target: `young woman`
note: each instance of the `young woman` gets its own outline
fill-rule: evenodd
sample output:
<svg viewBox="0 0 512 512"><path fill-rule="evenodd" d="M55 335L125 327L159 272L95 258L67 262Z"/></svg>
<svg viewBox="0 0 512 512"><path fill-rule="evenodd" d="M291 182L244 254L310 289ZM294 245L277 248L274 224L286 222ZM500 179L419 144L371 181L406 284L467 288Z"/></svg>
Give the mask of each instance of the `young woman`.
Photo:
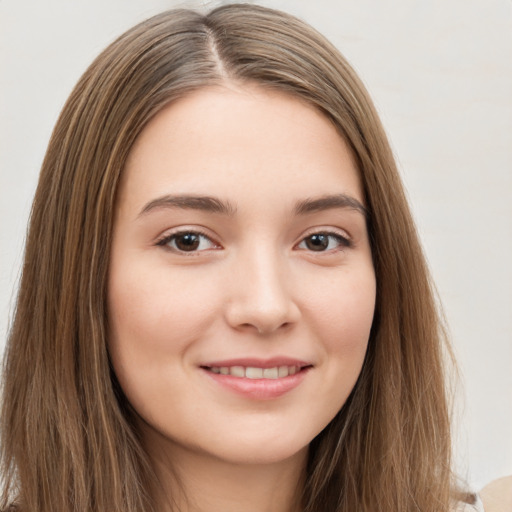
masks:
<svg viewBox="0 0 512 512"><path fill-rule="evenodd" d="M387 140L365 88L338 51L310 27L286 14L250 5L230 5L203 15L184 9L161 14L131 29L102 53L82 77L65 106L50 142L32 211L18 304L6 351L2 421L3 504L24 512L77 511L377 511L448 511L473 498L457 490L451 471L449 421L443 364L449 351L433 298L430 279Z"/></svg>

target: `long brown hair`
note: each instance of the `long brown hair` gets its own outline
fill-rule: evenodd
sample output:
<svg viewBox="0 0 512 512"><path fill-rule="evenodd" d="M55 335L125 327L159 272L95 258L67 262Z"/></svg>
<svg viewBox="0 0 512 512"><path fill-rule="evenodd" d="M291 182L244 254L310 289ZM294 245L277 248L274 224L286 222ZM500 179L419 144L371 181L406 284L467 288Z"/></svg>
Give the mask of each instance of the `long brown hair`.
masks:
<svg viewBox="0 0 512 512"><path fill-rule="evenodd" d="M364 367L353 392L339 414L311 443L303 501L304 512L405 511L439 512L449 510L451 487L449 418L443 369L444 338L425 261L387 139L366 89L338 51L308 25L287 14L260 7L240 4L218 8L206 15L187 10L175 10L158 15L128 31L102 53L81 78L62 111L49 144L32 210L18 300L6 350L1 425L3 493L1 507L16 502L24 512L76 511L81 512L138 512L154 510L149 484L152 477L151 464L139 440L130 409L110 367L107 346L106 281L117 185L130 149L147 122L167 104L198 88L230 81L254 83L299 97L315 106L332 121L351 148L359 167L369 213L368 223L377 282L376 311Z"/></svg>

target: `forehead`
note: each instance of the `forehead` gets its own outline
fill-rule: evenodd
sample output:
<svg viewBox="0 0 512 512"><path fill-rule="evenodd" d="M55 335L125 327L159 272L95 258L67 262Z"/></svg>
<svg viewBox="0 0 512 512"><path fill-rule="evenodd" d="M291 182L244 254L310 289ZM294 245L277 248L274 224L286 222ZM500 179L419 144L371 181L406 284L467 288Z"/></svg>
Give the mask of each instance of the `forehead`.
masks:
<svg viewBox="0 0 512 512"><path fill-rule="evenodd" d="M363 202L363 195L358 171L347 145L332 123L314 107L290 95L253 86L228 86L205 88L192 93L168 106L155 116L142 132L131 150L121 183L120 200L139 204L166 193L181 194L192 193L235 197L242 202L246 199L264 207L265 199L291 202L305 195L323 195L335 193L348 193Z"/></svg>

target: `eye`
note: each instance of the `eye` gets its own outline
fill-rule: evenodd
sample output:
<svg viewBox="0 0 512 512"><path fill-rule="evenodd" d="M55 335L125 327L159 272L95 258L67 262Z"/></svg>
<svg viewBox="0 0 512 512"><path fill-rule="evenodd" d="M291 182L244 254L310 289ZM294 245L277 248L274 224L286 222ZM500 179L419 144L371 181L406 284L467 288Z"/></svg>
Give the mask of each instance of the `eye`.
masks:
<svg viewBox="0 0 512 512"><path fill-rule="evenodd" d="M351 246L351 243L349 239L337 233L319 232L310 235L303 239L297 246L297 248L317 252L325 252Z"/></svg>
<svg viewBox="0 0 512 512"><path fill-rule="evenodd" d="M204 251L205 250L218 248L219 246L210 239L209 237L202 233L195 231L183 231L171 234L158 241L156 245L164 247L176 252L188 252L188 253Z"/></svg>

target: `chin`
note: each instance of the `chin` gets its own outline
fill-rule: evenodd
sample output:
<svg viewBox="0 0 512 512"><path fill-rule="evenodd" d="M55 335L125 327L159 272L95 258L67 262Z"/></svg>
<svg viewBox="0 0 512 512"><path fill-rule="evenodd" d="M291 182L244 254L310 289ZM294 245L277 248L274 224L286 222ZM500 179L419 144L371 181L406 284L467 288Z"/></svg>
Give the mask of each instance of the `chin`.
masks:
<svg viewBox="0 0 512 512"><path fill-rule="evenodd" d="M274 442L263 441L254 443L248 442L241 443L237 442L233 443L224 449L219 449L219 447L213 451L209 451L210 455L229 464L242 465L246 466L251 465L273 465L300 458L306 459L309 447L309 443L305 445L297 444L283 443L283 438Z"/></svg>

